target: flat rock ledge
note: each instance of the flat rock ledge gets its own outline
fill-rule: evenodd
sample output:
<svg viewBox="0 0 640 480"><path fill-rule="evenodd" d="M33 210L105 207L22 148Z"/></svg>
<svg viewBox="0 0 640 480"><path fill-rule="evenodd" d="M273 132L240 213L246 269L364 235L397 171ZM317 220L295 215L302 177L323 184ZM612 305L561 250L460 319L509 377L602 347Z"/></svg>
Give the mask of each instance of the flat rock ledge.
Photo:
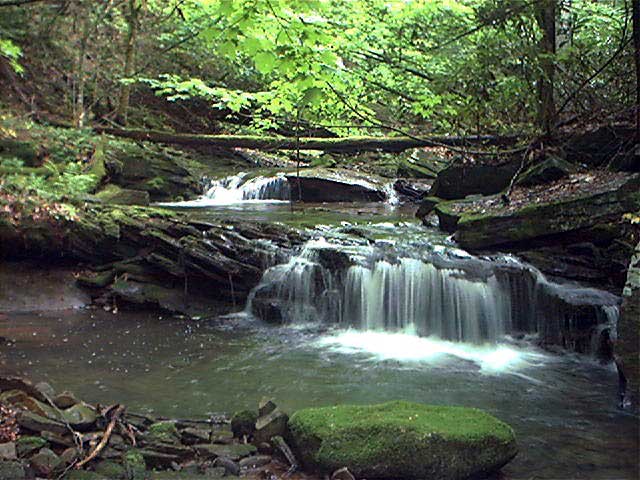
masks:
<svg viewBox="0 0 640 480"><path fill-rule="evenodd" d="M406 479L459 480L481 477L496 472L516 456L517 450L514 432L509 426L481 410L459 407L431 406L401 401L396 401L377 405L353 406L346 405L299 410L290 418L289 425L292 446L304 467L322 473L330 473L345 466L356 478L379 479L389 478Z"/></svg>

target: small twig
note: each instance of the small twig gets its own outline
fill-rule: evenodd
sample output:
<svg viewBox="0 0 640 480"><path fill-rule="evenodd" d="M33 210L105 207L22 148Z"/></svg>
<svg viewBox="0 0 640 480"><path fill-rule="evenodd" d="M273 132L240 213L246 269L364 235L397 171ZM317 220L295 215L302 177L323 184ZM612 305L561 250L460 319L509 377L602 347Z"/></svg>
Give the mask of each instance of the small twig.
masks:
<svg viewBox="0 0 640 480"><path fill-rule="evenodd" d="M112 414L111 419L105 431L101 440L89 454L89 455L79 462L75 464L75 469L80 469L89 462L96 458L100 453L106 446L109 440L117 421L124 411L125 409L124 405L119 405Z"/></svg>

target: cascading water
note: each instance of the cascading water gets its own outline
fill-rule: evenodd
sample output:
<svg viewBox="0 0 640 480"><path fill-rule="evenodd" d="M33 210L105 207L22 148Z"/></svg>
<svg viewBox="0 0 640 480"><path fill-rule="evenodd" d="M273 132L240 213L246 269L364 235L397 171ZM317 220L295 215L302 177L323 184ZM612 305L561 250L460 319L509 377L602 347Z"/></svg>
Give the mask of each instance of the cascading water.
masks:
<svg viewBox="0 0 640 480"><path fill-rule="evenodd" d="M223 179L212 181L202 198L210 200L210 204L225 204L234 203L251 200L280 200L285 201L290 198L290 189L289 184L285 176L282 173L272 177L264 177L260 176L247 179L247 173L241 173Z"/></svg>
<svg viewBox="0 0 640 480"><path fill-rule="evenodd" d="M606 292L574 285L561 285L549 281L537 270L508 256L486 259L474 257L452 248L430 247L425 255L423 251L428 247L416 248L381 241L372 246L361 243L357 245L334 244L315 240L308 243L300 254L291 258L289 262L269 268L250 296L247 309L267 321L293 324L319 322L368 331L411 332L423 337L434 337L444 340L479 344L500 342L506 335L519 336L535 334L541 343L560 345L582 353L595 353L601 349L594 337L599 335L606 323L611 330L616 322L618 298Z"/></svg>

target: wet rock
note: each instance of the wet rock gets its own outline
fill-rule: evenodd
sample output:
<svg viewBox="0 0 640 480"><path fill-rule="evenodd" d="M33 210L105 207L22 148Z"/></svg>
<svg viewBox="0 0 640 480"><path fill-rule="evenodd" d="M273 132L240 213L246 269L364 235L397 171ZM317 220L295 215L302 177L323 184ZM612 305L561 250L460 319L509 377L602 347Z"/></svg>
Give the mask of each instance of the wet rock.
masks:
<svg viewBox="0 0 640 480"><path fill-rule="evenodd" d="M38 389L29 381L19 377L11 376L0 376L0 391L4 392L8 390L18 390L24 392L28 395L42 402L46 401L46 399Z"/></svg>
<svg viewBox="0 0 640 480"><path fill-rule="evenodd" d="M202 443L206 443L210 441L210 432L206 430L188 427L184 429L180 432L181 438L182 443L186 445L192 445Z"/></svg>
<svg viewBox="0 0 640 480"><path fill-rule="evenodd" d="M345 202L364 201L375 202L387 200L387 195L384 190L384 182L371 175L362 176L345 169L306 169L298 175L286 175L291 187L291 194L293 199L305 202Z"/></svg>
<svg viewBox="0 0 640 480"><path fill-rule="evenodd" d="M258 455L252 456L240 460L239 465L241 469L253 469L261 467L270 463L272 459L270 455Z"/></svg>
<svg viewBox="0 0 640 480"><path fill-rule="evenodd" d="M431 213L432 213L435 208L442 200L442 199L435 197L427 197L422 200L418 209L416 213L417 218L423 219Z"/></svg>
<svg viewBox="0 0 640 480"><path fill-rule="evenodd" d="M122 463L125 470L126 476L129 480L144 480L145 476L146 465L144 457L140 451L136 449L132 449L122 455Z"/></svg>
<svg viewBox="0 0 640 480"><path fill-rule="evenodd" d="M17 417L17 421L20 426L28 430L36 432L48 431L62 435L68 431L66 426L63 423L46 418L28 411L20 411Z"/></svg>
<svg viewBox="0 0 640 480"><path fill-rule="evenodd" d="M153 424L149 426L146 436L146 440L153 443L154 441L161 442L172 443L178 441L180 438L175 422L167 421L161 421Z"/></svg>
<svg viewBox="0 0 640 480"><path fill-rule="evenodd" d="M66 480L111 480L96 472L85 470L72 470L68 471L63 478ZM141 476L141 478L135 480L143 480Z"/></svg>
<svg viewBox="0 0 640 480"><path fill-rule="evenodd" d="M85 431L91 428L97 419L96 411L88 405L82 403L78 403L63 411L63 415L66 422L70 424L75 429L81 431Z"/></svg>
<svg viewBox="0 0 640 480"><path fill-rule="evenodd" d="M37 390L46 398L53 398L55 395L55 391L51 385L45 382L40 382L35 385L36 390Z"/></svg>
<svg viewBox="0 0 640 480"><path fill-rule="evenodd" d="M345 467L335 471L331 476L331 480L356 480L352 473Z"/></svg>
<svg viewBox="0 0 640 480"><path fill-rule="evenodd" d="M287 431L288 415L277 409L266 415L259 417L256 423L256 429L254 433L254 441L257 443L268 442L273 436L285 436Z"/></svg>
<svg viewBox="0 0 640 480"><path fill-rule="evenodd" d="M462 479L487 476L497 471L516 456L517 450L513 429L481 410L458 407L431 406L400 401L377 405L363 406L340 406L300 410L293 415L289 424L294 449L305 467L326 474L345 467L357 478L448 479Z"/></svg>
<svg viewBox="0 0 640 480"><path fill-rule="evenodd" d="M275 411L277 407L273 399L268 398L264 396L260 401L258 407L258 416L260 417L268 415Z"/></svg>
<svg viewBox="0 0 640 480"><path fill-rule="evenodd" d="M17 455L16 446L15 442L9 442L5 443L0 443L0 461L13 460L17 460Z"/></svg>
<svg viewBox="0 0 640 480"><path fill-rule="evenodd" d="M224 468L228 475L237 476L240 472L240 468L238 463L228 458L224 457L219 457L214 461L214 466Z"/></svg>
<svg viewBox="0 0 640 480"><path fill-rule="evenodd" d="M46 440L51 444L57 446L70 447L75 446L74 442L70 435L62 435L46 431L41 432L41 437Z"/></svg>
<svg viewBox="0 0 640 480"><path fill-rule="evenodd" d="M258 452L261 454L266 455L272 455L274 451L272 444L268 442L262 442L257 445Z"/></svg>
<svg viewBox="0 0 640 480"><path fill-rule="evenodd" d="M49 477L53 472L61 463L61 459L51 450L47 448L42 448L39 452L30 458L29 463L30 467L34 470L36 474L45 477Z"/></svg>
<svg viewBox="0 0 640 480"><path fill-rule="evenodd" d="M56 395L53 399L53 403L59 408L64 410L74 406L79 403L79 399L78 401L72 392L65 391L60 394Z"/></svg>
<svg viewBox="0 0 640 480"><path fill-rule="evenodd" d="M227 474L227 470L224 466L220 466L218 467L206 468L205 473L206 478L214 479L218 479L223 477Z"/></svg>
<svg viewBox="0 0 640 480"><path fill-rule="evenodd" d="M22 435L16 442L16 447L17 455L21 458L25 457L47 445L47 441L43 438L38 436L32 436Z"/></svg>
<svg viewBox="0 0 640 480"><path fill-rule="evenodd" d="M149 192L146 191L122 188L112 184L110 184L99 192L95 194L95 198L102 202L115 205L137 205L148 206L150 202Z"/></svg>
<svg viewBox="0 0 640 480"><path fill-rule="evenodd" d="M439 172L433 185L428 195L449 200L456 199L462 199L470 195L477 194L488 195L498 193L507 187L519 167L520 161L513 161L500 165L468 164L462 164L458 161Z"/></svg>
<svg viewBox="0 0 640 480"><path fill-rule="evenodd" d="M26 478L26 474L24 466L22 463L15 461L0 461L0 480L21 480Z"/></svg>
<svg viewBox="0 0 640 480"><path fill-rule="evenodd" d="M206 444L196 445L193 447L199 456L206 459L221 457L227 458L231 460L236 461L256 453L257 451L255 446L248 444L234 444L228 445Z"/></svg>
<svg viewBox="0 0 640 480"><path fill-rule="evenodd" d="M60 459L63 465L67 466L72 464L79 460L80 460L81 456L76 447L71 447L64 450L60 455Z"/></svg>
<svg viewBox="0 0 640 480"><path fill-rule="evenodd" d="M231 427L233 434L236 438L240 438L244 436L248 436L252 435L255 429L255 424L257 419L257 415L255 412L248 410L244 410L234 414L231 420Z"/></svg>
<svg viewBox="0 0 640 480"><path fill-rule="evenodd" d="M193 451L189 448L185 446L175 443L155 442L150 443L146 443L145 448L147 450L152 450L161 453L178 456L182 460L193 456Z"/></svg>

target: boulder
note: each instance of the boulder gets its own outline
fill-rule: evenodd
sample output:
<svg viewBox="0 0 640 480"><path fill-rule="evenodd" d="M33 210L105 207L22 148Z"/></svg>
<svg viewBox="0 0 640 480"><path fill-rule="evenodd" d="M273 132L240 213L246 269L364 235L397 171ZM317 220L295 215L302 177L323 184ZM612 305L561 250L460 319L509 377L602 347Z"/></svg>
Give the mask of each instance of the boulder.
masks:
<svg viewBox="0 0 640 480"><path fill-rule="evenodd" d="M4 392L8 390L19 390L40 401L44 402L46 399L42 393L31 382L20 377L10 376L0 376L0 391Z"/></svg>
<svg viewBox="0 0 640 480"><path fill-rule="evenodd" d="M270 414L277 409L277 405L275 403L273 398L263 397L260 401L258 407L258 417L262 417Z"/></svg>
<svg viewBox="0 0 640 480"><path fill-rule="evenodd" d="M15 461L0 461L0 480L21 480L26 478L26 474L24 466L22 463Z"/></svg>
<svg viewBox="0 0 640 480"><path fill-rule="evenodd" d="M427 197L422 200L418 209L416 213L416 217L424 221L424 218L428 216L436 207L439 203L443 201L442 199L435 197Z"/></svg>
<svg viewBox="0 0 640 480"><path fill-rule="evenodd" d="M465 164L455 163L440 171L429 192L429 196L433 196L448 200L465 198L469 195L477 194L488 195L498 193L507 187L520 165L520 161L512 161L501 165Z"/></svg>
<svg viewBox="0 0 640 480"><path fill-rule="evenodd" d="M564 147L566 158L569 162L577 164L585 164L591 167L604 167L617 155L625 150L625 145L633 145L634 127L627 125L606 125L571 137L566 143Z"/></svg>
<svg viewBox="0 0 640 480"><path fill-rule="evenodd" d="M255 431L253 435L255 444L259 444L265 442L269 442L273 436L280 436L284 437L287 431L287 425L289 418L287 414L276 408L269 413L258 418L255 425L256 425Z"/></svg>
<svg viewBox="0 0 640 480"><path fill-rule="evenodd" d="M577 170L574 165L559 157L553 156L537 163L519 175L516 182L518 185L527 186L531 186L549 183L568 176Z"/></svg>
<svg viewBox="0 0 640 480"><path fill-rule="evenodd" d="M481 410L459 407L431 406L400 401L376 405L354 406L348 405L300 410L293 415L289 423L292 446L305 467L327 475L345 466L357 478L387 478L449 480L459 480L485 476L497 471L515 457L517 450L514 433L509 426Z"/></svg>
<svg viewBox="0 0 640 480"><path fill-rule="evenodd" d="M63 423L49 419L28 411L20 411L17 417L18 424L23 428L35 432L49 431L50 432L62 435L68 432L67 428Z"/></svg>
<svg viewBox="0 0 640 480"><path fill-rule="evenodd" d="M56 406L61 409L67 409L79 403L79 400L75 397L73 393L66 391L54 397L53 401Z"/></svg>
<svg viewBox="0 0 640 480"><path fill-rule="evenodd" d="M181 438L182 443L186 445L192 445L200 443L206 443L210 441L210 432L207 430L200 429L188 427L180 432Z"/></svg>
<svg viewBox="0 0 640 480"><path fill-rule="evenodd" d="M17 453L20 458L23 458L40 449L47 445L47 440L41 437L35 436L22 435L16 442L16 447Z"/></svg>
<svg viewBox="0 0 640 480"><path fill-rule="evenodd" d="M351 202L360 201L377 202L386 200L388 196L384 189L384 182L374 176L358 174L345 169L306 169L301 171L299 176L295 174L288 174L286 177L290 183L291 195L294 200L319 203L324 202Z"/></svg>
<svg viewBox="0 0 640 480"><path fill-rule="evenodd" d="M235 413L231 420L231 427L233 434L236 438L240 438L244 436L251 436L255 430L255 424L257 420L257 415L255 412L248 410L244 410Z"/></svg>
<svg viewBox="0 0 640 480"><path fill-rule="evenodd" d="M261 467L270 463L272 459L272 457L268 455L254 455L256 456L251 456L240 460L239 465L241 469L253 469Z"/></svg>
<svg viewBox="0 0 640 480"><path fill-rule="evenodd" d="M203 444L201 445L196 445L193 447L199 456L206 459L214 459L219 457L223 457L231 460L236 461L254 454L257 452L257 448L250 444L232 444L228 445L210 444Z"/></svg>
<svg viewBox="0 0 640 480"><path fill-rule="evenodd" d="M618 326L618 339L615 349L622 370L627 380L627 396L634 403L640 401L640 299L640 243L638 243L629 265L626 284L623 291L623 299Z"/></svg>
<svg viewBox="0 0 640 480"><path fill-rule="evenodd" d="M77 403L62 412L65 421L71 425L75 429L81 431L85 431L91 428L95 422L97 418L95 410L87 404L81 403Z"/></svg>

